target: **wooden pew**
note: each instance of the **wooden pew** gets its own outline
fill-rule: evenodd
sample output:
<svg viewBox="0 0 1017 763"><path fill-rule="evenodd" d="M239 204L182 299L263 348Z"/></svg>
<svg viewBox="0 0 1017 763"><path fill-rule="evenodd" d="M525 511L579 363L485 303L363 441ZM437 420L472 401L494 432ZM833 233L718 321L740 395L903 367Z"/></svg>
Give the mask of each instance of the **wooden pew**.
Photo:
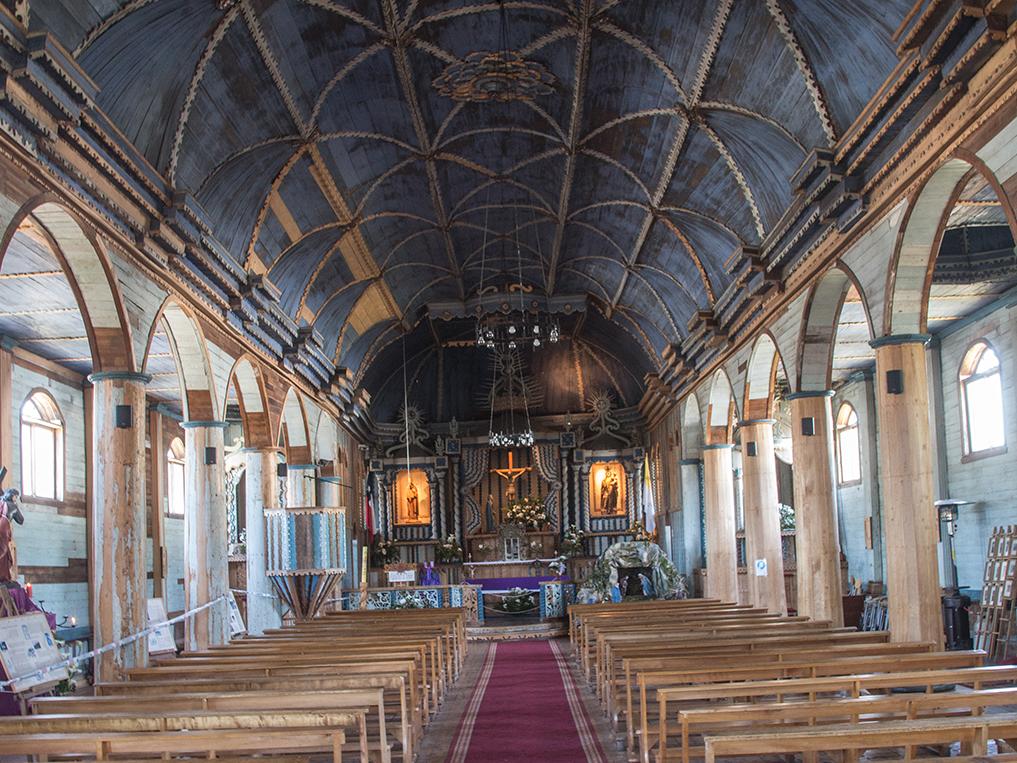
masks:
<svg viewBox="0 0 1017 763"><path fill-rule="evenodd" d="M377 751L383 763L391 763L391 747L387 730L383 689L377 688L326 692L233 692L177 693L162 696L40 697L30 701L31 711L37 715L82 715L93 716L112 713L149 712L163 711L177 713L189 711L215 711L222 712L255 710L270 711L281 707L287 710L331 710L368 708L368 726L367 749ZM372 731L376 741L372 742Z"/></svg>
<svg viewBox="0 0 1017 763"><path fill-rule="evenodd" d="M1017 688L1006 687L965 692L918 694L869 695L856 698L834 698L809 701L728 705L678 710L678 718L681 729L681 756L666 755L667 761L680 760L687 763L693 758L702 758L705 751L702 746L693 747L690 742L693 735L723 734L729 731L748 733L766 730L765 726L779 726L780 730L803 725L813 726L832 723L885 722L889 720L911 720L930 715L980 715L985 708L1017 705Z"/></svg>
<svg viewBox="0 0 1017 763"><path fill-rule="evenodd" d="M863 691L868 692L918 688L930 693L938 686L960 684L980 689L992 684L1014 682L1017 678L1017 667L1005 666L982 667L890 673L732 682L660 688L656 690L658 706L657 734L651 736L646 714L640 719L640 760L648 763L655 748L658 760L663 760L667 752L667 742L669 735L668 707L670 703L733 703L736 699L747 698L775 697L778 702L788 697L801 696L813 702L821 696L841 693L853 697L860 697Z"/></svg>
<svg viewBox="0 0 1017 763"><path fill-rule="evenodd" d="M838 724L789 730L756 731L706 736L704 756L706 763L714 763L717 757L732 756L832 752L905 747L905 760L914 760L912 751L919 746L946 745L958 742L971 749L974 756L987 756L988 739L1010 739L1017 736L1017 713L1007 713L963 718L936 718L861 724ZM998 757L987 757L992 762Z"/></svg>

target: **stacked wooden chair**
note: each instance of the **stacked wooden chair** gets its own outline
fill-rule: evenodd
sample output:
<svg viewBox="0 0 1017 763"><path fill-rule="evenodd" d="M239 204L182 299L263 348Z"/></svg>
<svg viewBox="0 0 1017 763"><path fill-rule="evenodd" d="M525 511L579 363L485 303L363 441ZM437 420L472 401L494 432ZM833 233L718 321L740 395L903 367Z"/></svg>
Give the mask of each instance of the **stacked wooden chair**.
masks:
<svg viewBox="0 0 1017 763"><path fill-rule="evenodd" d="M743 605L703 599L570 606L570 637L578 666L589 681L618 734L623 737L630 760L659 763L799 753L809 763L825 752L852 762L868 749L901 748L906 760L935 757L951 744L959 743L962 760L987 755L990 740L1017 740L1017 714L1006 711L1017 704L1017 666L987 666L984 651L940 651L931 643L892 642L889 632L863 632L805 618L781 616ZM1005 742L991 760L1002 762L1017 759Z"/></svg>
<svg viewBox="0 0 1017 763"><path fill-rule="evenodd" d="M201 757L230 761L255 760L259 763L303 761L326 754L334 761L412 761L425 726L460 673L466 652L466 615L463 609L366 611L333 614L201 652L186 652L175 658L156 660L151 667L132 669L124 681L96 684L94 697L52 697L32 701L32 716L0 719L0 749L6 755L73 756L96 760Z"/></svg>

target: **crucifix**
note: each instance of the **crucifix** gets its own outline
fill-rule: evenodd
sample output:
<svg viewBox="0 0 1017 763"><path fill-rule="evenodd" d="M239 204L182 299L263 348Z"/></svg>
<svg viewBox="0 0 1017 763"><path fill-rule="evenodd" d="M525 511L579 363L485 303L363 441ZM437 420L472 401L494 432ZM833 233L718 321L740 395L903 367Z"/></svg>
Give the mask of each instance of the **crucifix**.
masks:
<svg viewBox="0 0 1017 763"><path fill-rule="evenodd" d="M511 501L516 498L516 481L524 474L532 470L532 467L514 467L513 451L509 449L508 456L508 468L492 469L491 472L497 474L505 479L508 483L506 489L506 499Z"/></svg>

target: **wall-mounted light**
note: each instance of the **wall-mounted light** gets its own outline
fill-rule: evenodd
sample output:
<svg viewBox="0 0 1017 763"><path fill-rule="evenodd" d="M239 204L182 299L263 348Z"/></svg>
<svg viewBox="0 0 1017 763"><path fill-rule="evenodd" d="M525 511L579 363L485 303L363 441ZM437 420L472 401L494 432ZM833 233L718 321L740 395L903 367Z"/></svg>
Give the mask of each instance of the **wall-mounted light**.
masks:
<svg viewBox="0 0 1017 763"><path fill-rule="evenodd" d="M215 447L206 447L204 457L204 465L213 465L217 463L217 451Z"/></svg>
<svg viewBox="0 0 1017 763"><path fill-rule="evenodd" d="M815 421L815 417L803 417L801 420L801 431L803 436L814 436L816 432Z"/></svg>
<svg viewBox="0 0 1017 763"><path fill-rule="evenodd" d="M749 441L746 446L746 452L747 456L752 457L757 456L757 445L755 441Z"/></svg>

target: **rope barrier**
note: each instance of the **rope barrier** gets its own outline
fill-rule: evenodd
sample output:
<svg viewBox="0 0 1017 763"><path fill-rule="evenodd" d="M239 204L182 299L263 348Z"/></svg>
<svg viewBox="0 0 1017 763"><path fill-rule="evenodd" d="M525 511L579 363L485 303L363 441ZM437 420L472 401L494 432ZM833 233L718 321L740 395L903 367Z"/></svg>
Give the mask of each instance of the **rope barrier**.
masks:
<svg viewBox="0 0 1017 763"><path fill-rule="evenodd" d="M0 691L6 691L12 686L17 683L34 678L42 679L49 674L58 670L70 667L77 663L93 658L109 651L129 645L153 633L164 626L173 625L189 618L217 604L228 602L228 596L223 595L200 606L162 622L155 624L124 638L115 641L81 655L75 656L30 673L0 682Z"/></svg>

